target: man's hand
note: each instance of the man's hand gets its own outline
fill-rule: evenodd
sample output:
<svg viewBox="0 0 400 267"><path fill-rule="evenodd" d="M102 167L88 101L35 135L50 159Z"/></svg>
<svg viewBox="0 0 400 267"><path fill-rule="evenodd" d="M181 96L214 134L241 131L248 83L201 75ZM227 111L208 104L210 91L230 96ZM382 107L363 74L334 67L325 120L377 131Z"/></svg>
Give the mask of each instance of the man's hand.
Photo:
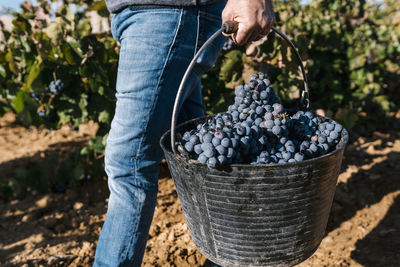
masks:
<svg viewBox="0 0 400 267"><path fill-rule="evenodd" d="M229 20L234 21L238 23L238 31L230 36L237 45L243 45L249 42L259 39L259 36L268 34L275 19L271 0L228 0L226 5L222 13L222 21L225 22Z"/></svg>

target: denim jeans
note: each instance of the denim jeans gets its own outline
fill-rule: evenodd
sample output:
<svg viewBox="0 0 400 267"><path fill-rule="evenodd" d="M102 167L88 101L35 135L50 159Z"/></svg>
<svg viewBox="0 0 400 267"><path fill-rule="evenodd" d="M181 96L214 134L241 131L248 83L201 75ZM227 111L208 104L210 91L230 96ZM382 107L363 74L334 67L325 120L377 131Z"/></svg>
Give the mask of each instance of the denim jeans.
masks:
<svg viewBox="0 0 400 267"><path fill-rule="evenodd" d="M133 9L128 7L113 17L112 24L112 32L115 39L121 44L116 89L116 109L107 141L105 156L105 165L110 193L107 216L101 232L96 251L94 266L140 266L141 264L155 207L158 188L159 165L163 156L159 143L160 137L170 127L173 104L182 76L195 53L211 34L221 26L221 13L226 1L221 1L215 4L206 6L182 8ZM187 84L180 107L180 121L204 115L201 95L200 76L212 67L226 38L221 35L199 58Z"/></svg>

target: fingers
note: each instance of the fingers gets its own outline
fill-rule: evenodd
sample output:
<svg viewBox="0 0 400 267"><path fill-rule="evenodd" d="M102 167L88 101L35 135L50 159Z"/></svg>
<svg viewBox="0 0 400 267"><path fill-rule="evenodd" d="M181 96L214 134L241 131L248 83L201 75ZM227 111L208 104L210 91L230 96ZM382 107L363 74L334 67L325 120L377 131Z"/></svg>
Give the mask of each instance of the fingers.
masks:
<svg viewBox="0 0 400 267"><path fill-rule="evenodd" d="M271 30L274 20L272 19L266 19L263 23L259 24L258 25L254 27L254 30L252 34L248 39L247 41L249 42L256 41L269 34Z"/></svg>
<svg viewBox="0 0 400 267"><path fill-rule="evenodd" d="M225 36L230 37L231 37L234 42L239 45L244 45L247 43L258 40L264 36L268 35L271 30L273 22L272 18L271 20L266 20L261 25L255 21L253 22L245 22L239 23L239 25L237 33L231 34L224 34Z"/></svg>
<svg viewBox="0 0 400 267"><path fill-rule="evenodd" d="M273 21L271 20L262 25L262 26L256 23L250 24L244 24L241 28L241 24L239 24L239 28L237 34L232 34L232 38L236 44L241 45L254 41L256 41L269 34L270 33Z"/></svg>
<svg viewBox="0 0 400 267"><path fill-rule="evenodd" d="M253 35L258 35L257 30L252 27L245 26L245 25L241 28L239 23L239 28L237 33L233 34L232 38L236 44L241 45L243 45L251 41L251 37L255 36Z"/></svg>
<svg viewBox="0 0 400 267"><path fill-rule="evenodd" d="M222 13L222 20L223 22L231 20L238 23L238 29L237 33L231 34L223 34L226 36L230 36L235 43L239 45L243 45L249 42L259 39L270 32L274 19L274 14L271 0L228 0L226 5Z"/></svg>

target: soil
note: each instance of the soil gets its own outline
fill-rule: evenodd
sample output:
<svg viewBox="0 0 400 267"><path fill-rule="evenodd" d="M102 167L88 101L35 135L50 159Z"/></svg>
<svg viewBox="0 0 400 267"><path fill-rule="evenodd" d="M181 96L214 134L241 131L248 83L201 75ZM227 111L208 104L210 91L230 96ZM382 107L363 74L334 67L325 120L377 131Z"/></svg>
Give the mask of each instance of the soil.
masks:
<svg viewBox="0 0 400 267"><path fill-rule="evenodd" d="M346 150L325 237L317 251L307 260L298 266L379 266L400 266L400 135L396 133L375 133L369 138L360 137L351 141ZM21 199L13 199L0 202L0 266L88 266L92 265L97 239L106 215L108 189L105 177L94 177L89 180L83 180L75 189L69 189L64 193L55 193L41 194L33 192ZM198 252L190 237L176 192L165 163L161 167L158 200L142 266L212 266L210 262ZM61 154L77 146L82 146L97 130L95 124L82 125L77 133L67 126L51 131L32 127L27 129L17 124L12 114L8 114L0 119L0 173L40 163L49 151Z"/></svg>

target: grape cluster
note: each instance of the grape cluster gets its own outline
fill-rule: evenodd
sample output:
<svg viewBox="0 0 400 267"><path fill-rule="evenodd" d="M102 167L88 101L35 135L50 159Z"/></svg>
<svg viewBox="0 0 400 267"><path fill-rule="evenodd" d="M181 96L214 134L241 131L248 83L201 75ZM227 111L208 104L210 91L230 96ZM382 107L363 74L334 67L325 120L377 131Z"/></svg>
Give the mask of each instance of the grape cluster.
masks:
<svg viewBox="0 0 400 267"><path fill-rule="evenodd" d="M60 80L56 80L58 81L51 81L50 85L49 85L48 89L52 94L56 95L63 89L64 85L64 83Z"/></svg>
<svg viewBox="0 0 400 267"><path fill-rule="evenodd" d="M38 108L37 113L40 117L45 117L46 115L46 110L44 109L39 109Z"/></svg>
<svg viewBox="0 0 400 267"><path fill-rule="evenodd" d="M235 44L232 39L228 38L225 42L222 48L222 50L227 51L231 50L234 46Z"/></svg>
<svg viewBox="0 0 400 267"><path fill-rule="evenodd" d="M57 80L55 81L51 81L48 87L46 87L44 92L42 90L41 94L38 94L34 92L31 92L30 96L39 104L39 107L36 112L37 112L38 116L43 118L47 123L54 123L58 120L58 116L54 110L50 110L49 107L51 107L51 103L54 97L63 89L64 85L64 84L61 80ZM45 91L49 91L51 93L45 92Z"/></svg>
<svg viewBox="0 0 400 267"><path fill-rule="evenodd" d="M267 78L263 73L251 74L249 83L237 86L235 92L235 103L229 106L227 112L214 115L204 123L197 125L196 129L184 133L182 141L178 143L178 149L202 163L207 164L209 168L214 168L228 164L270 164L275 163L298 162L325 154L339 142L343 128L340 124L333 122L324 122L312 111L299 111L292 116L287 113Z"/></svg>
<svg viewBox="0 0 400 267"><path fill-rule="evenodd" d="M51 94L57 95L63 89L64 85L64 84L61 80L57 80L55 81L51 81L48 87L45 88L46 91L50 91ZM43 93L40 95L34 92L31 92L30 96L37 102L40 102L42 97L43 97Z"/></svg>

